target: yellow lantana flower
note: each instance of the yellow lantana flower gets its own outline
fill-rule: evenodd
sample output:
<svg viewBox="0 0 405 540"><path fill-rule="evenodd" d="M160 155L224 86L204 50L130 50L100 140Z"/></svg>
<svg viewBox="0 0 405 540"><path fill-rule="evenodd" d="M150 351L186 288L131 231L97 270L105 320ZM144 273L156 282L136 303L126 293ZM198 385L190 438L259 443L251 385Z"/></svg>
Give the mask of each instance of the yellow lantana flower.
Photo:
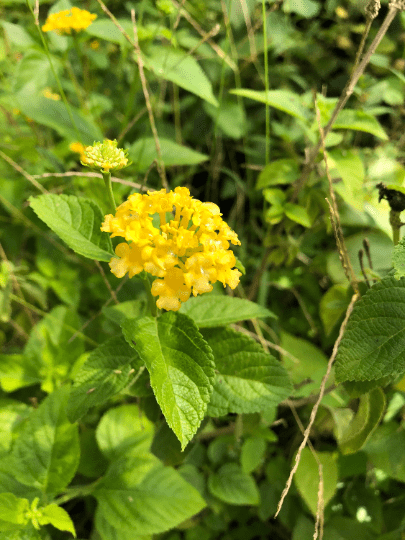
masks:
<svg viewBox="0 0 405 540"><path fill-rule="evenodd" d="M122 236L126 241L118 245L115 251L117 258L111 258L110 267L113 274L121 278L128 272L130 277L144 271L156 277L151 288L152 295L159 297L156 303L158 308L177 311L183 302L187 301L191 294L195 296L211 291L215 282L220 281L224 286L228 285L233 289L238 285L241 274L235 267L236 261L234 254L229 248L230 244L241 245L237 235L222 219L218 206L212 203L204 203L191 197L188 188L178 187L173 191L162 190L145 194L134 194L118 207L115 216L111 214L106 216L100 230L111 233L111 237ZM159 225L154 217L157 213L159 217Z"/></svg>
<svg viewBox="0 0 405 540"><path fill-rule="evenodd" d="M81 161L86 158L84 152L86 148L81 142L74 142L69 145L69 148L72 152L80 154L80 159Z"/></svg>
<svg viewBox="0 0 405 540"><path fill-rule="evenodd" d="M81 160L82 165L86 166L93 169L99 170L103 173L110 173L108 172L119 170L129 165L127 155L128 151L118 148L117 147L117 141L106 139L102 142L96 142L91 146L87 146L84 151L84 156Z"/></svg>
<svg viewBox="0 0 405 540"><path fill-rule="evenodd" d="M97 15L81 9L74 7L73 8L49 15L47 18L45 23L42 27L42 32L54 31L59 34L71 34L72 29L78 32L87 28L97 17Z"/></svg>

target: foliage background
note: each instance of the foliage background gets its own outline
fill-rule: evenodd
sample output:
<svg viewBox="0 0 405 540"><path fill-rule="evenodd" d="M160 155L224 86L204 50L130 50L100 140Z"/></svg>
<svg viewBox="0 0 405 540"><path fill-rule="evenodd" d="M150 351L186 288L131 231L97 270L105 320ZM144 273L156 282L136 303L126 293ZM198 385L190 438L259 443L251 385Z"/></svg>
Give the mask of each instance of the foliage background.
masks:
<svg viewBox="0 0 405 540"><path fill-rule="evenodd" d="M142 285L137 279L118 281L105 266L74 254L35 214L26 200L43 192L91 197L105 213L108 204L101 179L83 174L78 155L69 150L70 143L116 138L134 162L113 183L117 202L141 186L161 188L155 143L133 50L95 0L76 3L99 16L87 30L73 37L45 34L53 70L26 2L2 0L0 124L0 257L0 344L0 427L1 435L0 491L33 500L39 487L29 476L30 448L37 426L52 425L60 435L62 474L50 467L45 474L49 504L55 500L71 515L79 538L135 538L120 526L131 515L111 516L106 509L108 497L99 487L98 510L90 486L106 474L108 460L140 479L145 473L157 495L150 504L149 527L137 530L139 538L206 539L312 538L318 509L318 464L310 449L314 448L323 467L325 539L402 539L404 526L403 487L405 480L402 371L376 385L349 383L334 386L333 373L327 383L327 389L293 483L277 520L272 519L302 437L300 425L306 426L352 292L340 264L325 199L330 193L322 159L298 193L293 192L308 150L320 138L314 106L314 91L324 126L349 77L365 25L364 2L329 0L293 0L258 2L254 0L186 1L180 18L176 1L105 2L131 36L130 9L136 9L137 25L155 123L170 188L186 184L197 199L216 202L243 244L237 254L246 271L236 294L270 310L276 317L262 316L233 327L256 340L283 363L295 388L285 400L260 412L208 416L185 453L166 424L144 373L129 390L124 382L107 402L96 402L81 418L75 435L66 417L67 382L74 380L93 349L118 334L120 316L137 317L145 307ZM365 237L369 240L372 266L364 256L365 273L370 285L390 273L393 249L388 202L378 202L377 182L402 186L404 178L404 15L396 17L325 144L346 243L363 294L368 289L357 258ZM171 519L170 493L191 484L205 503L200 509L197 494L186 519L181 511ZM67 534L49 525L37 531L3 533L5 538L65 538ZM137 456L118 461L122 441L131 447L152 445L142 469ZM49 9L56 12L72 6L63 1L39 3L39 19L43 24ZM27 465L15 480L9 477L13 458ZM375 35L387 9L385 2L371 29L369 40ZM61 98L55 72L66 94L74 124Z"/></svg>

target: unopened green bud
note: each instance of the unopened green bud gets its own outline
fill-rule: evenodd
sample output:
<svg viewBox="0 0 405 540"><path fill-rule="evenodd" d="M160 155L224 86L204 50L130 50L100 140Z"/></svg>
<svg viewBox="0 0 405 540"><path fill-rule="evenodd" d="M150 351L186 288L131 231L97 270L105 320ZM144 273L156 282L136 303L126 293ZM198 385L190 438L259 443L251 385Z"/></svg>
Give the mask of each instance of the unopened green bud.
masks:
<svg viewBox="0 0 405 540"><path fill-rule="evenodd" d="M117 141L106 139L102 142L96 142L91 146L86 147L84 151L84 156L81 161L82 165L86 166L93 169L99 170L104 173L119 170L129 165L128 159L127 155L129 151L117 148Z"/></svg>

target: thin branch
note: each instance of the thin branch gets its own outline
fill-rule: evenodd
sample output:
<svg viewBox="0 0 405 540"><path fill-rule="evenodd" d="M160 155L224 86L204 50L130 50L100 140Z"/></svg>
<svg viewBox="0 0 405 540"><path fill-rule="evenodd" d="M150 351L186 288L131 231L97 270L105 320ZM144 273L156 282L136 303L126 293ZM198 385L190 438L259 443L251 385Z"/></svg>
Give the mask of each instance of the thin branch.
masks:
<svg viewBox="0 0 405 540"><path fill-rule="evenodd" d="M33 175L32 178L38 178L57 177L61 178L66 177L75 177L73 176L88 177L103 178L102 173L90 172L85 172L69 171L71 172L59 173L46 173L39 175ZM111 181L132 187L136 189L142 189L143 186L140 184L125 180L115 177L111 177ZM150 189L152 192L153 190L151 187Z"/></svg>
<svg viewBox="0 0 405 540"><path fill-rule="evenodd" d="M364 71L376 49L384 36L399 10L404 8L395 0L390 2L388 12L382 24L375 37L363 58L353 72L338 101L327 125L324 130L324 136L327 137L340 112L345 106L357 83ZM301 176L296 182L292 200L296 199L304 183L315 166L315 161L322 144L321 139L316 146L309 152L308 159ZM368 20L373 17L373 11L367 11L366 15Z"/></svg>
<svg viewBox="0 0 405 540"><path fill-rule="evenodd" d="M306 445L320 404L323 398L325 390L326 382L330 375L333 363L337 354L338 348L342 339L349 319L355 303L359 297L359 296L356 292L352 297L352 298L346 312L345 318L341 325L338 337L334 345L333 351L328 363L326 372L321 382L319 396L311 412L309 423L305 431L303 440L297 452L294 465L291 471L285 487L280 498L275 516L276 518L280 511L291 486L294 475L298 467L302 452Z"/></svg>
<svg viewBox="0 0 405 540"><path fill-rule="evenodd" d="M18 172L22 175L33 185L40 191L43 193L47 193L47 190L40 184L36 181L35 177L26 172L26 171L11 158L10 157L0 150L0 157L1 157L8 163Z"/></svg>

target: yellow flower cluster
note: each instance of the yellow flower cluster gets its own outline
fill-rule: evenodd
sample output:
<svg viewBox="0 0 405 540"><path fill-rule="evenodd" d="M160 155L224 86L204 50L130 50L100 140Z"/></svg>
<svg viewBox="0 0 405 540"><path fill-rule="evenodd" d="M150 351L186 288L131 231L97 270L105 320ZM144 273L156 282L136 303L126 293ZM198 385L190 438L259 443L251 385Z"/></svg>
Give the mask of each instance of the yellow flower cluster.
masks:
<svg viewBox="0 0 405 540"><path fill-rule="evenodd" d="M49 15L47 18L45 23L42 27L42 32L54 31L59 34L71 34L71 30L78 32L86 28L96 19L97 15L81 9L74 7L73 8Z"/></svg>
<svg viewBox="0 0 405 540"><path fill-rule="evenodd" d="M100 142L94 143L93 146L87 146L84 151L84 156L81 160L82 165L90 167L90 168L99 170L102 172L107 173L114 170L120 170L128 165L127 151L117 148L117 141L106 139L102 143Z"/></svg>
<svg viewBox="0 0 405 540"><path fill-rule="evenodd" d="M48 99L58 101L62 98L61 97L60 95L56 93L52 93L51 89L48 87L47 87L42 91L42 95Z"/></svg>
<svg viewBox="0 0 405 540"><path fill-rule="evenodd" d="M134 193L122 204L118 207L115 216L107 214L100 230L111 233L111 237L121 236L127 241L118 245L115 251L118 258L111 258L110 267L113 274L120 278L128 272L130 278L144 270L157 278L152 284L151 294L159 297L156 303L158 308L175 311L181 307L181 303L188 300L191 293L195 296L211 291L214 283L218 281L234 289L238 284L241 273L235 268L236 260L233 252L229 249L230 244L241 245L237 235L222 218L218 206L213 203L204 203L191 197L188 188L179 187L167 193L164 189L146 194Z"/></svg>
<svg viewBox="0 0 405 540"><path fill-rule="evenodd" d="M84 152L86 148L81 142L74 142L69 145L69 148L72 152L80 154L80 160L83 161L86 157Z"/></svg>

